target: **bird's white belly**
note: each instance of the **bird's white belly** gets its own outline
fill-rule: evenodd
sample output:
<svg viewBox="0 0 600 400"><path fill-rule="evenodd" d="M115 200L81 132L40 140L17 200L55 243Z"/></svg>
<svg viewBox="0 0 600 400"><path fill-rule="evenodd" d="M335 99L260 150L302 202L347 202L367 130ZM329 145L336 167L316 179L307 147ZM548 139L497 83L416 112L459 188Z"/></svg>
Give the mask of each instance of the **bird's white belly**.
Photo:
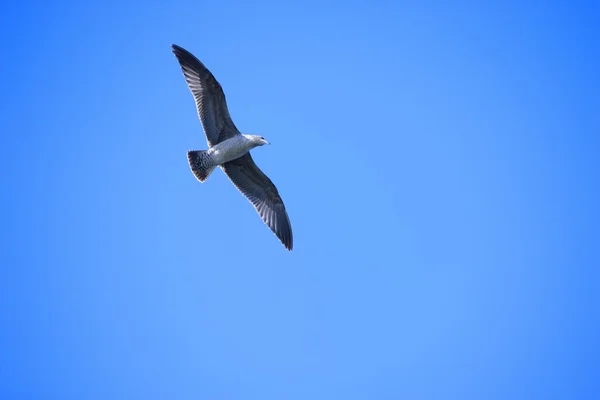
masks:
<svg viewBox="0 0 600 400"><path fill-rule="evenodd" d="M217 144L209 149L208 152L216 164L220 165L238 158L242 156L250 150L250 144L241 134L240 137L234 137Z"/></svg>

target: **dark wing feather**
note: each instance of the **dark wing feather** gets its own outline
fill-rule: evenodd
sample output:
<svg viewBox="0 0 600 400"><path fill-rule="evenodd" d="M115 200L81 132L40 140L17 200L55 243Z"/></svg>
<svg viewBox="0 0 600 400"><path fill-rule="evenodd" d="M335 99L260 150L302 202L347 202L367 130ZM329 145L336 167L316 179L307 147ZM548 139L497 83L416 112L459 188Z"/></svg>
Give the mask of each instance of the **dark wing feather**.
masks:
<svg viewBox="0 0 600 400"><path fill-rule="evenodd" d="M237 188L252 204L264 222L275 234L280 240L286 249L292 250L293 244L293 237L290 222L283 202L276 188L272 182L257 166L248 152L245 155L235 160L226 163L222 165L222 169Z"/></svg>
<svg viewBox="0 0 600 400"><path fill-rule="evenodd" d="M230 116L222 88L209 70L194 56L186 50L176 45L172 45L172 49L180 64L184 76L188 86L195 99L199 117L203 127L209 146L212 146L239 133Z"/></svg>

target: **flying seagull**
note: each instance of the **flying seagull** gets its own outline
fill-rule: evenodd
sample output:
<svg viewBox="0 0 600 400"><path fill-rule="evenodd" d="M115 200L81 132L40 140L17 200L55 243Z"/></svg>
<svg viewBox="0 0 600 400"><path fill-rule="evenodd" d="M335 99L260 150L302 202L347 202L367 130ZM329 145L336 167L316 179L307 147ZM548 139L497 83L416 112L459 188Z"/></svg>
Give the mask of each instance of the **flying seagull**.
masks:
<svg viewBox="0 0 600 400"><path fill-rule="evenodd" d="M262 136L245 134L241 134L234 124L229 114L223 89L208 69L196 57L186 50L176 45L172 45L172 50L179 62L187 84L195 100L197 111L210 149L189 151L187 155L190 167L194 175L200 182L204 182L216 166L220 167L236 187L252 204L264 222L280 240L286 249L292 251L293 239L290 222L285 207L277 189L269 178L260 170L251 157L249 150L255 147L269 144Z"/></svg>

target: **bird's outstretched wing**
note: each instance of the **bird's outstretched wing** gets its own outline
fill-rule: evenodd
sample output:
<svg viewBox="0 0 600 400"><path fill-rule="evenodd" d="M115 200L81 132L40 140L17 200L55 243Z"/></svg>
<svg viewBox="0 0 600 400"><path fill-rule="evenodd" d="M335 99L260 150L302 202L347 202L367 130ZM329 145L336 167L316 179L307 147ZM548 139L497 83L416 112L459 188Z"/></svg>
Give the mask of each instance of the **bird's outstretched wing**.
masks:
<svg viewBox="0 0 600 400"><path fill-rule="evenodd" d="M221 86L208 69L196 57L186 50L178 46L173 44L172 49L180 64L184 76L188 86L195 100L200 121L201 121L209 146L212 146L239 133L232 120L228 110L224 93Z"/></svg>
<svg viewBox="0 0 600 400"><path fill-rule="evenodd" d="M248 152L245 155L235 160L226 163L221 166L225 173L242 194L250 201L264 222L275 234L280 240L287 250L292 250L293 244L293 239L291 225L285 207L277 189L272 182L257 166Z"/></svg>

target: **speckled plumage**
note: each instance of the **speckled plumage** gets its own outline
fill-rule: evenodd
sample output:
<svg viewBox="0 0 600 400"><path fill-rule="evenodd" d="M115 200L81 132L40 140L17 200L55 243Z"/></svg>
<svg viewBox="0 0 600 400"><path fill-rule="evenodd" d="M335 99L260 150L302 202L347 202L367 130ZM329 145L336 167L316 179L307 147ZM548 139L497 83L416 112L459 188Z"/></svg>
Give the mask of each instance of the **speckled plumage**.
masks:
<svg viewBox="0 0 600 400"><path fill-rule="evenodd" d="M179 62L187 84L195 100L199 117L209 146L209 150L194 150L188 152L188 160L192 171L199 181L204 182L217 165L221 168L236 187L252 204L264 222L280 240L286 249L293 250L293 236L288 215L277 189L269 178L255 164L250 154L250 149L269 143L258 135L242 135L231 120L222 88L211 73L199 60L186 50L176 45L172 45L172 49Z"/></svg>

